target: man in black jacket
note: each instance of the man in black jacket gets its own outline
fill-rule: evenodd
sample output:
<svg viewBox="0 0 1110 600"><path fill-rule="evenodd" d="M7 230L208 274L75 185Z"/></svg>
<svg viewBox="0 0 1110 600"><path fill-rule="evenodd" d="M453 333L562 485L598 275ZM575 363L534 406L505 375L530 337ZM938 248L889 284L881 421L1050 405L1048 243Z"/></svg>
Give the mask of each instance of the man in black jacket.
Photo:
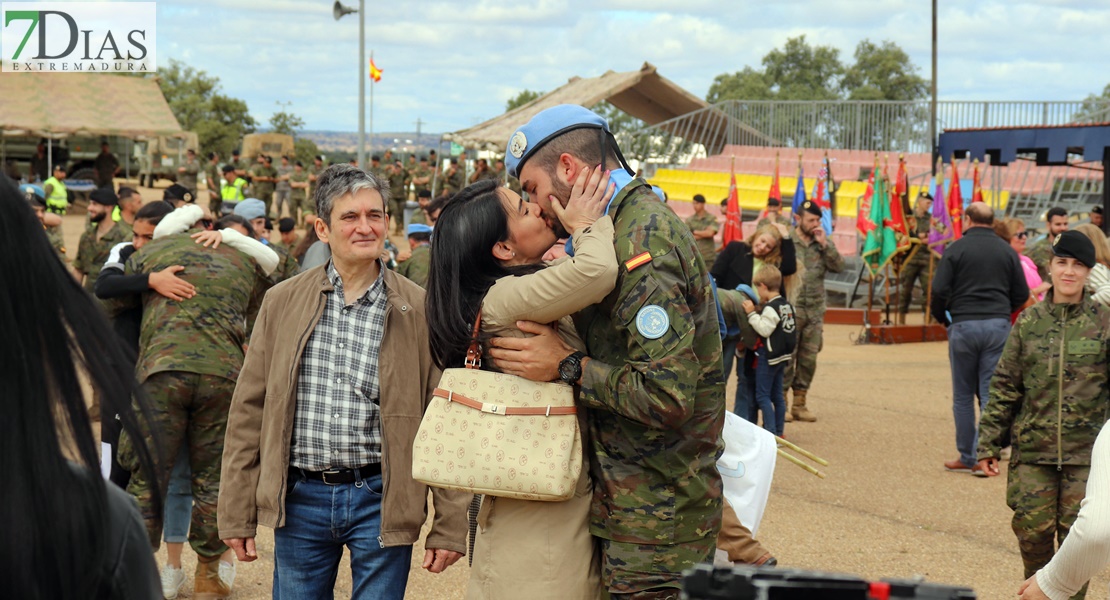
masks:
<svg viewBox="0 0 1110 600"><path fill-rule="evenodd" d="M980 413L986 405L990 380L1010 331L1010 316L1031 297L1018 256L1008 244L992 232L993 211L987 204L976 202L968 206L963 223L964 235L945 250L936 272L932 287L931 311L934 319L948 327L950 365L952 373L953 403L958 459L945 462L946 470L985 476L975 465L978 429L974 400L978 396Z"/></svg>

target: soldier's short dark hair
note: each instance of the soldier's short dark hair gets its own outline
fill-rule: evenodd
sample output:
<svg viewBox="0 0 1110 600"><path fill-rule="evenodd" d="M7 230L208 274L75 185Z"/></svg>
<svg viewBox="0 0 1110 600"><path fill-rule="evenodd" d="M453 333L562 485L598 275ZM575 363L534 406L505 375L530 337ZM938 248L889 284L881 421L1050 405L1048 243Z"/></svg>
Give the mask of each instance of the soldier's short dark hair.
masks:
<svg viewBox="0 0 1110 600"><path fill-rule="evenodd" d="M216 152L209 152L207 156L208 160L214 160L218 158L218 156Z"/></svg>
<svg viewBox="0 0 1110 600"><path fill-rule="evenodd" d="M371 173L360 168L347 164L338 164L329 167L321 173L317 180L316 189L314 193L315 214L330 226L330 217L335 201L347 194L352 194L365 189L371 189L377 191L381 196L384 208L389 206L390 190L388 183L380 179Z"/></svg>
<svg viewBox="0 0 1110 600"><path fill-rule="evenodd" d="M425 242L430 241L432 233L428 232L418 232L409 234L407 235L408 239L413 240L419 242Z"/></svg>
<svg viewBox="0 0 1110 600"><path fill-rule="evenodd" d="M256 239L258 238L250 222L240 215L231 214L222 217L215 222L215 229L225 229L230 227L233 225L238 225L244 229L249 237Z"/></svg>
<svg viewBox="0 0 1110 600"><path fill-rule="evenodd" d="M142 206L136 213L135 218L136 221L144 221L156 226L161 222L164 217L174 210L173 204L163 201L155 201Z"/></svg>
<svg viewBox="0 0 1110 600"><path fill-rule="evenodd" d="M1058 216L1068 217L1068 213L1066 209L1062 207L1056 207L1051 208L1047 212L1045 218L1045 222L1049 222L1055 217L1060 217Z"/></svg>
<svg viewBox="0 0 1110 600"><path fill-rule="evenodd" d="M123 200L139 193L134 189L126 186L122 186L117 190L117 195L120 200Z"/></svg>
<svg viewBox="0 0 1110 600"><path fill-rule="evenodd" d="M224 174L235 171L235 170L234 166L233 166L229 164L223 166L221 170Z"/></svg>
<svg viewBox="0 0 1110 600"><path fill-rule="evenodd" d="M318 160L322 162L324 160L322 155L316 155L314 158L314 160Z"/></svg>
<svg viewBox="0 0 1110 600"><path fill-rule="evenodd" d="M371 157L371 161L379 161L379 163L381 159L379 155L372 155Z"/></svg>

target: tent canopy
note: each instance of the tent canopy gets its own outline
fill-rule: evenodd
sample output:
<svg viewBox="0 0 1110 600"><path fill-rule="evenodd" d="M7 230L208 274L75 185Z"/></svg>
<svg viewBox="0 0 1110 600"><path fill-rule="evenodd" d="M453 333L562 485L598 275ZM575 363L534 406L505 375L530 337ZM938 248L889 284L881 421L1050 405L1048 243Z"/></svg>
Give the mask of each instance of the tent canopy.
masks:
<svg viewBox="0 0 1110 600"><path fill-rule="evenodd" d="M94 136L117 136L135 139L144 139L157 136L181 134L182 129L172 112L156 81L152 79L96 73L4 73L0 93L0 132L9 135L26 135L55 138L74 134Z"/></svg>
<svg viewBox="0 0 1110 600"><path fill-rule="evenodd" d="M543 110L561 104L576 104L589 108L606 100L621 110L652 125L707 107L707 103L657 73L655 66L645 62L640 70L620 73L609 71L598 77L584 79L575 76L564 85L522 106L470 128L447 134L443 138L464 146L503 151L508 140L515 129Z"/></svg>

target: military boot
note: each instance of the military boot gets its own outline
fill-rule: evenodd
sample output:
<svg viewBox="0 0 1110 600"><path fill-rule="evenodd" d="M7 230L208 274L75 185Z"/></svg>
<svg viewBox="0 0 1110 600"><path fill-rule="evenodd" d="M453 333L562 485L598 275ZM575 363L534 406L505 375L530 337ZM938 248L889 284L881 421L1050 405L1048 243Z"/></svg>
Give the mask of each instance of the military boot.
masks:
<svg viewBox="0 0 1110 600"><path fill-rule="evenodd" d="M784 420L785 423L790 423L794 421L794 418L791 409L792 403L792 399L784 393L785 399L787 405Z"/></svg>
<svg viewBox="0 0 1110 600"><path fill-rule="evenodd" d="M818 419L806 408L806 398L807 390L793 390L793 404L791 413L796 421L805 422L814 422Z"/></svg>
<svg viewBox="0 0 1110 600"><path fill-rule="evenodd" d="M231 594L231 588L219 577L219 556L206 559L198 556L198 563L196 568L193 595L194 600L227 600Z"/></svg>

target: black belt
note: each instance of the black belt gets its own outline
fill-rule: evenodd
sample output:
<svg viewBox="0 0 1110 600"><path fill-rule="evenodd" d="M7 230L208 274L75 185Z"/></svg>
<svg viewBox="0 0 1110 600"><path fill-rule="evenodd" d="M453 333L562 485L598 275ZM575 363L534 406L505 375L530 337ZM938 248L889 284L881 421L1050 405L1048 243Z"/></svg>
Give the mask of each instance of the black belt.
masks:
<svg viewBox="0 0 1110 600"><path fill-rule="evenodd" d="M329 485L349 484L361 479L365 479L381 474L381 463L372 463L356 469L343 468L320 471L310 471L290 466L290 472L295 476L302 476L307 479L321 481Z"/></svg>

